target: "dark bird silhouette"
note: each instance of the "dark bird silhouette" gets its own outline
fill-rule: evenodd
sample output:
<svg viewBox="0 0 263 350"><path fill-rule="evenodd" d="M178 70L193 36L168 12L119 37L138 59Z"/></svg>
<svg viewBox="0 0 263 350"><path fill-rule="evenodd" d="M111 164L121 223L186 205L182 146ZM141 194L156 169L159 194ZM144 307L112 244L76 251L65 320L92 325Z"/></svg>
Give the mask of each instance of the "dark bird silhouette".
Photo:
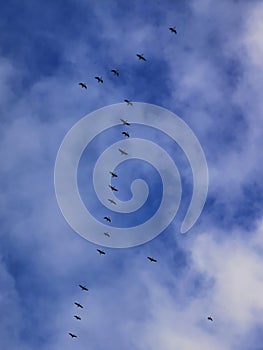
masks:
<svg viewBox="0 0 263 350"><path fill-rule="evenodd" d="M112 69L111 72L115 74L113 75L119 76L119 71L115 69Z"/></svg>
<svg viewBox="0 0 263 350"><path fill-rule="evenodd" d="M79 285L80 288L84 291L88 291L88 288L82 285Z"/></svg>
<svg viewBox="0 0 263 350"><path fill-rule="evenodd" d="M110 199L108 199L109 202L115 205L117 204L114 200Z"/></svg>
<svg viewBox="0 0 263 350"><path fill-rule="evenodd" d="M103 250L97 249L97 251L98 251L100 255L105 255L106 254Z"/></svg>
<svg viewBox="0 0 263 350"><path fill-rule="evenodd" d="M146 58L142 55L144 54L137 54L137 56L139 59L140 60L146 61Z"/></svg>
<svg viewBox="0 0 263 350"><path fill-rule="evenodd" d="M113 191L118 191L118 189L111 185L109 185L110 189Z"/></svg>
<svg viewBox="0 0 263 350"><path fill-rule="evenodd" d="M105 216L104 218L107 222L111 222L111 219L110 218Z"/></svg>
<svg viewBox="0 0 263 350"><path fill-rule="evenodd" d="M74 334L69 332L68 334L73 338L77 338L78 337Z"/></svg>
<svg viewBox="0 0 263 350"><path fill-rule="evenodd" d="M123 124L124 125L130 126L130 122L129 124L126 120L123 119L120 119L120 120Z"/></svg>
<svg viewBox="0 0 263 350"><path fill-rule="evenodd" d="M124 131L125 132L122 132L123 135L127 137L130 137L129 133Z"/></svg>
<svg viewBox="0 0 263 350"><path fill-rule="evenodd" d="M96 76L95 78L99 83L103 83L103 81L102 77L100 77Z"/></svg>
<svg viewBox="0 0 263 350"><path fill-rule="evenodd" d="M128 153L123 150L119 148L120 149L118 149L121 154L124 155L128 155Z"/></svg>
<svg viewBox="0 0 263 350"><path fill-rule="evenodd" d="M117 177L119 176L115 173L110 171L109 173L113 176L111 177Z"/></svg>
<svg viewBox="0 0 263 350"><path fill-rule="evenodd" d="M81 83L78 84L83 88L87 89L87 88L86 84L81 82Z"/></svg>
<svg viewBox="0 0 263 350"><path fill-rule="evenodd" d="M74 302L75 305L80 308L82 308L84 307L80 304L76 302Z"/></svg>
<svg viewBox="0 0 263 350"><path fill-rule="evenodd" d="M73 316L78 320L82 320L80 319L82 318L76 315Z"/></svg>
<svg viewBox="0 0 263 350"><path fill-rule="evenodd" d="M175 28L174 27L170 27L169 29L172 33L177 34L177 32Z"/></svg>
<svg viewBox="0 0 263 350"><path fill-rule="evenodd" d="M104 232L104 235L108 237L110 237L110 234L108 232Z"/></svg>
<svg viewBox="0 0 263 350"><path fill-rule="evenodd" d="M157 262L157 260L151 257L146 257L152 262Z"/></svg>
<svg viewBox="0 0 263 350"><path fill-rule="evenodd" d="M213 321L212 317L210 316L206 318L209 319L207 320Z"/></svg>
<svg viewBox="0 0 263 350"><path fill-rule="evenodd" d="M132 106L132 102L127 99L124 99L124 102L128 103L126 104Z"/></svg>

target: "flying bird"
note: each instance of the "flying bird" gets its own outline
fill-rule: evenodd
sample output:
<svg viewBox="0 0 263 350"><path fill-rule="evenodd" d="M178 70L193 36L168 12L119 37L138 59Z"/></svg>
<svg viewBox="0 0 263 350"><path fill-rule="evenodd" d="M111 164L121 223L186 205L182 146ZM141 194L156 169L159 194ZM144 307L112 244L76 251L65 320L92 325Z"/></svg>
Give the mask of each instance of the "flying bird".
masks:
<svg viewBox="0 0 263 350"><path fill-rule="evenodd" d="M128 103L126 104L132 106L132 102L127 99L124 99L124 102Z"/></svg>
<svg viewBox="0 0 263 350"><path fill-rule="evenodd" d="M137 56L139 59L140 60L146 61L146 58L142 55L144 54L137 54Z"/></svg>
<svg viewBox="0 0 263 350"><path fill-rule="evenodd" d="M123 150L119 148L118 150L119 150L122 155L128 155L128 153Z"/></svg>
<svg viewBox="0 0 263 350"><path fill-rule="evenodd" d="M88 288L82 285L79 285L80 288L84 291L88 291Z"/></svg>
<svg viewBox="0 0 263 350"><path fill-rule="evenodd" d="M104 232L104 235L108 237L110 237L110 234L108 232Z"/></svg>
<svg viewBox="0 0 263 350"><path fill-rule="evenodd" d="M74 302L75 305L80 308L82 308L84 307L80 304L76 302Z"/></svg>
<svg viewBox="0 0 263 350"><path fill-rule="evenodd" d="M83 88L87 89L87 87L85 83L80 82L79 85Z"/></svg>
<svg viewBox="0 0 263 350"><path fill-rule="evenodd" d="M117 204L114 200L110 199L108 199L109 202L115 205Z"/></svg>
<svg viewBox="0 0 263 350"><path fill-rule="evenodd" d="M213 321L212 317L210 316L206 318L209 319L207 320Z"/></svg>
<svg viewBox="0 0 263 350"><path fill-rule="evenodd" d="M111 222L111 219L110 218L105 216L104 218L107 222Z"/></svg>
<svg viewBox="0 0 263 350"><path fill-rule="evenodd" d="M76 315L73 316L78 320L82 320L80 319L82 318Z"/></svg>
<svg viewBox="0 0 263 350"><path fill-rule="evenodd" d="M123 124L124 125L130 126L130 122L129 124L126 120L123 119L120 119L120 120Z"/></svg>
<svg viewBox="0 0 263 350"><path fill-rule="evenodd" d="M125 132L122 132L123 135L127 137L130 137L129 133L124 131Z"/></svg>
<svg viewBox="0 0 263 350"><path fill-rule="evenodd" d="M99 83L103 83L103 81L102 77L100 77L96 76L95 78Z"/></svg>
<svg viewBox="0 0 263 350"><path fill-rule="evenodd" d="M117 177L119 176L115 173L110 171L109 173L113 176L111 177Z"/></svg>
<svg viewBox="0 0 263 350"><path fill-rule="evenodd" d="M112 69L111 72L115 74L113 75L119 76L119 71L115 69Z"/></svg>
<svg viewBox="0 0 263 350"><path fill-rule="evenodd" d="M110 189L113 191L118 191L118 189L111 185L109 185Z"/></svg>
<svg viewBox="0 0 263 350"><path fill-rule="evenodd" d="M97 251L98 251L100 255L105 255L106 254L103 250L97 249Z"/></svg>
<svg viewBox="0 0 263 350"><path fill-rule="evenodd" d="M175 28L174 27L170 27L169 29L172 33L177 34L177 32Z"/></svg>
<svg viewBox="0 0 263 350"><path fill-rule="evenodd" d="M78 337L74 334L69 332L68 334L73 338L77 338Z"/></svg>
<svg viewBox="0 0 263 350"><path fill-rule="evenodd" d="M151 257L146 257L152 262L157 262L157 260Z"/></svg>

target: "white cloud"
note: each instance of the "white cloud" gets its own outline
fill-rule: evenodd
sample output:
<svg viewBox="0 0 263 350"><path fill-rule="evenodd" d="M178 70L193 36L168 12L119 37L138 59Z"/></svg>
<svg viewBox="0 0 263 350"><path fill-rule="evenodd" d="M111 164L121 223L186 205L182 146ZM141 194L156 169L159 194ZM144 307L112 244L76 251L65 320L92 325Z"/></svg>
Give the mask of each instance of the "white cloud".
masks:
<svg viewBox="0 0 263 350"><path fill-rule="evenodd" d="M263 44L262 40L263 34L263 25L262 21L263 11L263 6L260 2L250 10L248 14L246 22L246 32L244 35L243 43L244 43L246 49L246 53L250 59L252 63L256 65L259 70L262 70L263 52Z"/></svg>

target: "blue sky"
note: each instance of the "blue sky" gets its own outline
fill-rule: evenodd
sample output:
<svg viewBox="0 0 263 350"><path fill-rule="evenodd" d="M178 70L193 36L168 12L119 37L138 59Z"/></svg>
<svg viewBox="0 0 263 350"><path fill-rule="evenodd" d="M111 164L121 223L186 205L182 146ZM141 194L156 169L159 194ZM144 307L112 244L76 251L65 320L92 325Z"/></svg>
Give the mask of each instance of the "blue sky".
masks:
<svg viewBox="0 0 263 350"><path fill-rule="evenodd" d="M0 144L1 161L0 176L2 186L1 195L0 302L1 310L0 347L19 350L37 349L44 350L89 348L96 349L173 349L263 350L263 301L263 246L262 125L263 47L262 2L234 0L144 1L25 1L12 0L1 4L0 25L0 107L1 113ZM192 184L187 163L180 152L158 133L150 138L173 154L183 178L182 204L175 219L163 233L153 240L140 246L126 249L105 248L106 256L99 256L95 245L76 234L66 222L57 204L54 187L54 166L59 147L67 131L85 115L105 106L123 102L124 98L159 105L175 113L189 125L203 147L209 168L209 193L203 213L193 228L183 236L178 232L189 201ZM136 177L145 177L155 203L149 202L135 220L142 220L153 212L160 198L160 179L151 166L126 163L119 167L120 173L129 170L129 177L122 183L126 191L120 194L123 199L129 199L129 183ZM103 149L110 140L97 139L99 149ZM80 292L78 283L88 285L89 293ZM74 305L75 300L81 302L85 308L79 312ZM121 75L115 78L110 71L113 67L119 69ZM148 62L140 62L136 53L143 53ZM150 255L159 261L153 265L145 258ZM87 82L88 90L82 89L77 85L81 81ZM94 76L103 76L104 84L97 84ZM168 31L171 26L177 27L177 36ZM83 317L79 323L72 316L78 313ZM78 339L70 339L68 332L77 333ZM96 205L96 200L87 198L88 205ZM82 160L95 155L89 150ZM207 315L214 317L214 322L207 322ZM103 217L103 209L96 214Z"/></svg>

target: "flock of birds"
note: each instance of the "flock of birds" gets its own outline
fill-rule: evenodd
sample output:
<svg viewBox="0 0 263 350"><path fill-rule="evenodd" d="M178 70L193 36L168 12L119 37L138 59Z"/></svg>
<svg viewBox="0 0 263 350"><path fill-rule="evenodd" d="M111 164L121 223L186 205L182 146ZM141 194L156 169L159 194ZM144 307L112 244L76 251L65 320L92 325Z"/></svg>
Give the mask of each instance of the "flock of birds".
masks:
<svg viewBox="0 0 263 350"><path fill-rule="evenodd" d="M146 61L147 61L143 54L136 54L139 60ZM103 83L103 78L99 76L96 76L95 79L96 79L98 83ZM116 69L112 69L111 71L115 76L119 76L119 71ZM171 33L177 34L175 27L170 27L169 29ZM87 87L86 83L80 82L79 84L82 88L87 89ZM132 102L127 99L126 99L123 101L127 103L127 105L132 105Z"/></svg>
<svg viewBox="0 0 263 350"><path fill-rule="evenodd" d="M110 184L108 185L112 192L118 192L118 189L114 186ZM120 120L124 126L129 126L131 125L127 120L121 119ZM118 175L112 171L109 171L109 175L110 174L112 178L118 178ZM107 222L111 223L112 221L110 217L105 215L104 220ZM147 256L148 260L152 262L157 262L157 260L155 258ZM128 132L123 130L122 135L129 138L130 136ZM108 200L111 204L116 205L118 204L111 198L108 198ZM97 250L100 255L104 255L106 254L105 251L101 250L102 249L97 249ZM125 151L121 149L118 150L124 155L128 155L129 154ZM109 232L104 232L104 235L109 238L110 238L110 236Z"/></svg>
<svg viewBox="0 0 263 350"><path fill-rule="evenodd" d="M75 304L77 308L82 309L84 308L83 305L77 302L74 302L74 304ZM80 284L79 283L79 287L80 287L82 291L88 291L88 288L87 287ZM67 333L72 337L70 338L77 338L77 335L71 332ZM81 316L77 315L74 315L74 318L78 321L82 320L81 319Z"/></svg>
<svg viewBox="0 0 263 350"><path fill-rule="evenodd" d="M138 59L143 61L147 61L143 54L136 54L136 55ZM124 126L128 126L132 125L126 120L122 119L120 119L120 120ZM111 72L117 77L118 77L120 73L117 69L112 69ZM95 79L96 79L98 83L103 83L103 78L100 76L96 76ZM105 255L107 253L106 252L100 249L96 249L100 256L101 255ZM128 106L132 106L133 105L131 101L127 99L124 99L124 101ZM118 148L119 152L123 155L128 155L128 154L125 150ZM118 190L115 186L109 185L109 187L113 192L117 192ZM79 283L79 287L80 287L82 291L88 291L87 287L80 284ZM177 34L175 27L170 27L169 29L171 33L176 34ZM128 138L130 137L129 133L126 131L122 131L122 135ZM109 172L112 178L117 178L118 176L117 174L111 171ZM156 262L158 261L154 258L149 256L146 258L151 262ZM85 83L81 82L79 84L82 88L87 89L87 85ZM111 222L111 218L105 215L104 220L110 223ZM109 198L108 200L111 204L115 205L117 204L113 199ZM73 338L77 338L77 335L71 332L67 333ZM79 308L84 308L82 307L84 306L77 302L73 303ZM82 320L80 319L82 318L78 315L74 315L74 318L78 321ZM104 235L109 238L110 238L110 236L109 232L104 232ZM213 321L213 319L210 315L206 318L210 321Z"/></svg>

